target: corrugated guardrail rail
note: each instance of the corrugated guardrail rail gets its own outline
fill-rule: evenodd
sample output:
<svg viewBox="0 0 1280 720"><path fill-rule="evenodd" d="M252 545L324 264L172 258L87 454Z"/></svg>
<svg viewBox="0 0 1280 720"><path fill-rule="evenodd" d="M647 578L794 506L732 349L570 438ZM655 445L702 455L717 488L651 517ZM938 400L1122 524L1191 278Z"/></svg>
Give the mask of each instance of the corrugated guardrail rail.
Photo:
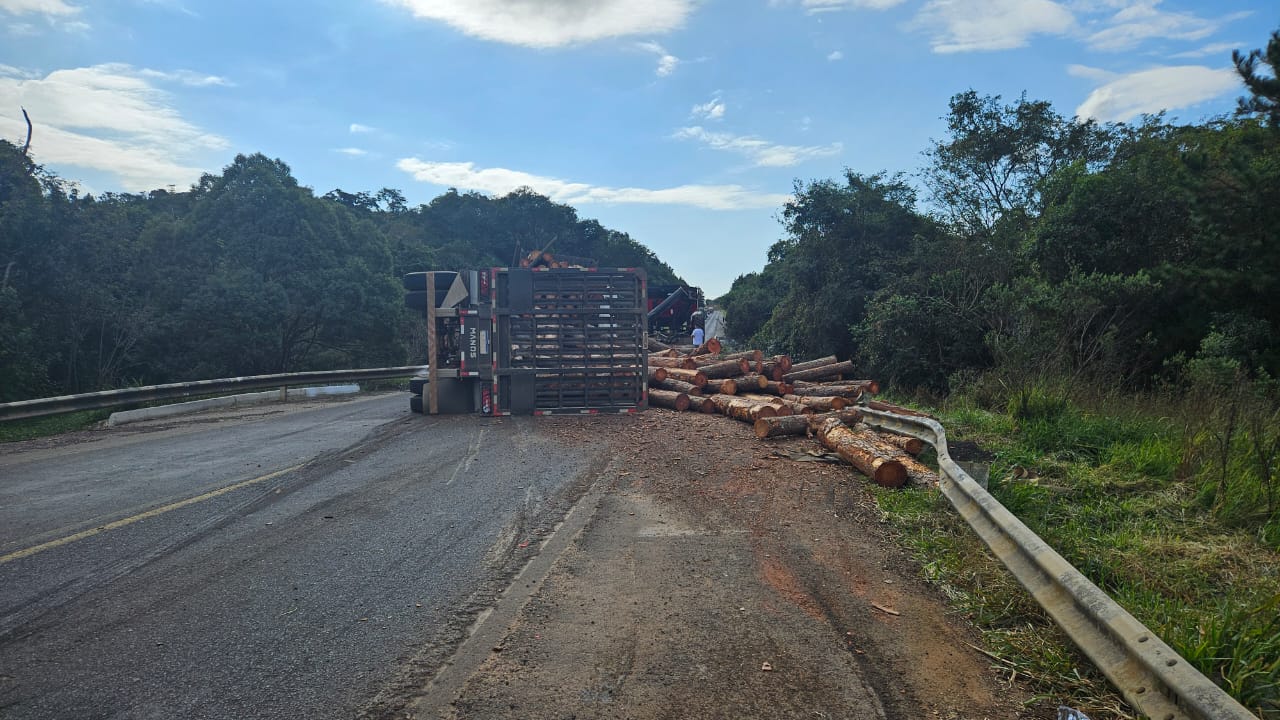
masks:
<svg viewBox="0 0 1280 720"><path fill-rule="evenodd" d="M28 418L147 402L181 399L235 391L336 382L352 382L409 377L426 371L425 366L401 366L403 367L316 371L226 378L130 388L12 402L0 404L0 421Z"/></svg>
<svg viewBox="0 0 1280 720"><path fill-rule="evenodd" d="M953 506L1026 589L1121 692L1132 706L1155 720L1257 720L1254 715L1198 671L1064 559L969 476L950 458L943 427L937 421L861 408L864 423L915 437L935 446L942 475L938 486Z"/></svg>

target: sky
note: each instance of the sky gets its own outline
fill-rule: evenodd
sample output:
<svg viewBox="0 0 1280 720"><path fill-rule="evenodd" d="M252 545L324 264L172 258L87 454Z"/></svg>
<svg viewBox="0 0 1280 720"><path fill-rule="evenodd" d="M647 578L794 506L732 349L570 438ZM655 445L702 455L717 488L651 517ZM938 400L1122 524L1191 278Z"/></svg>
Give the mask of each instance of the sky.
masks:
<svg viewBox="0 0 1280 720"><path fill-rule="evenodd" d="M92 193L188 188L205 172L219 173L237 154L258 152L286 161L299 181L317 193L397 188L416 206L451 188L502 195L524 185L640 241L711 298L726 292L736 276L763 268L768 247L786 234L778 219L797 182L843 177L846 168L861 173L919 171L931 141L944 139L948 98L963 91L1050 101L1062 115L1121 122L1164 110L1174 120L1194 122L1231 112L1244 90L1232 68L1231 50L1261 48L1280 22L1276 0L319 0L305 3L276 0L0 0L0 137L20 145L26 138L25 107L35 127L30 151L36 161Z"/></svg>

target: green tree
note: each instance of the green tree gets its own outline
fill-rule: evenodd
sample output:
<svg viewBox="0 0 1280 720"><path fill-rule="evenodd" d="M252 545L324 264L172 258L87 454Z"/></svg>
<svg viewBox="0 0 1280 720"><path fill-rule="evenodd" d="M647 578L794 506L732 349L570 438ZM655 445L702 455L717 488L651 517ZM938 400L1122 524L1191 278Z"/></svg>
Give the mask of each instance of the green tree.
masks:
<svg viewBox="0 0 1280 720"><path fill-rule="evenodd" d="M1258 115L1266 119L1272 127L1280 127L1280 45L1280 30L1272 32L1265 50L1254 49L1246 55L1237 50L1233 51L1232 58L1238 73L1252 95L1247 98L1240 98L1238 104L1239 113ZM1259 66L1264 64L1270 67L1272 73L1269 77L1259 73Z"/></svg>

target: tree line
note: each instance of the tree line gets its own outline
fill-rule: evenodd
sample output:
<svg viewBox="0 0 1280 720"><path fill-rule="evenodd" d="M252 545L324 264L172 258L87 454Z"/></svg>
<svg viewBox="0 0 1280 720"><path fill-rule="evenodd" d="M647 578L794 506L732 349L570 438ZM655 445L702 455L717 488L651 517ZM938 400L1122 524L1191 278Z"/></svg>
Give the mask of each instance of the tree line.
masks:
<svg viewBox="0 0 1280 720"><path fill-rule="evenodd" d="M300 185L284 162L258 154L237 156L220 174L205 174L190 190L80 195L71 184L33 162L22 149L0 139L0 402L134 385L292 371L421 363L420 325L404 307L399 279L404 273L430 269L470 269L513 264L520 251L549 248L554 253L594 258L603 266L644 267L652 283L680 283L671 268L633 238L525 188L499 198L453 190L412 208L399 191L387 188L371 193L334 190L321 196Z"/></svg>
<svg viewBox="0 0 1280 720"><path fill-rule="evenodd" d="M1264 49L1233 56L1248 93L1234 116L1181 125L1157 114L1131 123L1101 123L1062 116L1049 103L1022 96L1011 102L971 90L955 95L949 102L946 136L925 150L925 168L917 175L847 172L841 178L796 182L794 198L780 213L786 235L769 249L764 269L737 278L722 303L735 338L805 358L833 354L854 357L869 375L905 387L948 393L981 377L1018 380L1051 377L1129 388L1178 381L1191 371L1264 378L1280 376L1280 86L1273 74L1280 65L1279 31Z"/></svg>

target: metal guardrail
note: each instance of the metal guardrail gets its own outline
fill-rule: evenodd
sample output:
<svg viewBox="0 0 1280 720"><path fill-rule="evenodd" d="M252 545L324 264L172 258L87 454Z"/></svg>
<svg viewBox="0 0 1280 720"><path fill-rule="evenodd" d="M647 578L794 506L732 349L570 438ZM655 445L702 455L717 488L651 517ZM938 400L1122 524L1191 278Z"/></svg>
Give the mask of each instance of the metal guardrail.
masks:
<svg viewBox="0 0 1280 720"><path fill-rule="evenodd" d="M1071 565L977 483L950 458L943 427L934 420L860 408L864 423L921 439L935 446L942 475L938 486L952 505L1031 595L1107 677L1133 707L1154 720L1258 720L1255 716L1183 659L1177 653Z"/></svg>
<svg viewBox="0 0 1280 720"><path fill-rule="evenodd" d="M426 366L405 366L401 367L302 372L215 379L130 388L12 402L0 404L0 421L37 417L146 402L181 399L227 392L333 382L352 382L409 377L426 371Z"/></svg>

